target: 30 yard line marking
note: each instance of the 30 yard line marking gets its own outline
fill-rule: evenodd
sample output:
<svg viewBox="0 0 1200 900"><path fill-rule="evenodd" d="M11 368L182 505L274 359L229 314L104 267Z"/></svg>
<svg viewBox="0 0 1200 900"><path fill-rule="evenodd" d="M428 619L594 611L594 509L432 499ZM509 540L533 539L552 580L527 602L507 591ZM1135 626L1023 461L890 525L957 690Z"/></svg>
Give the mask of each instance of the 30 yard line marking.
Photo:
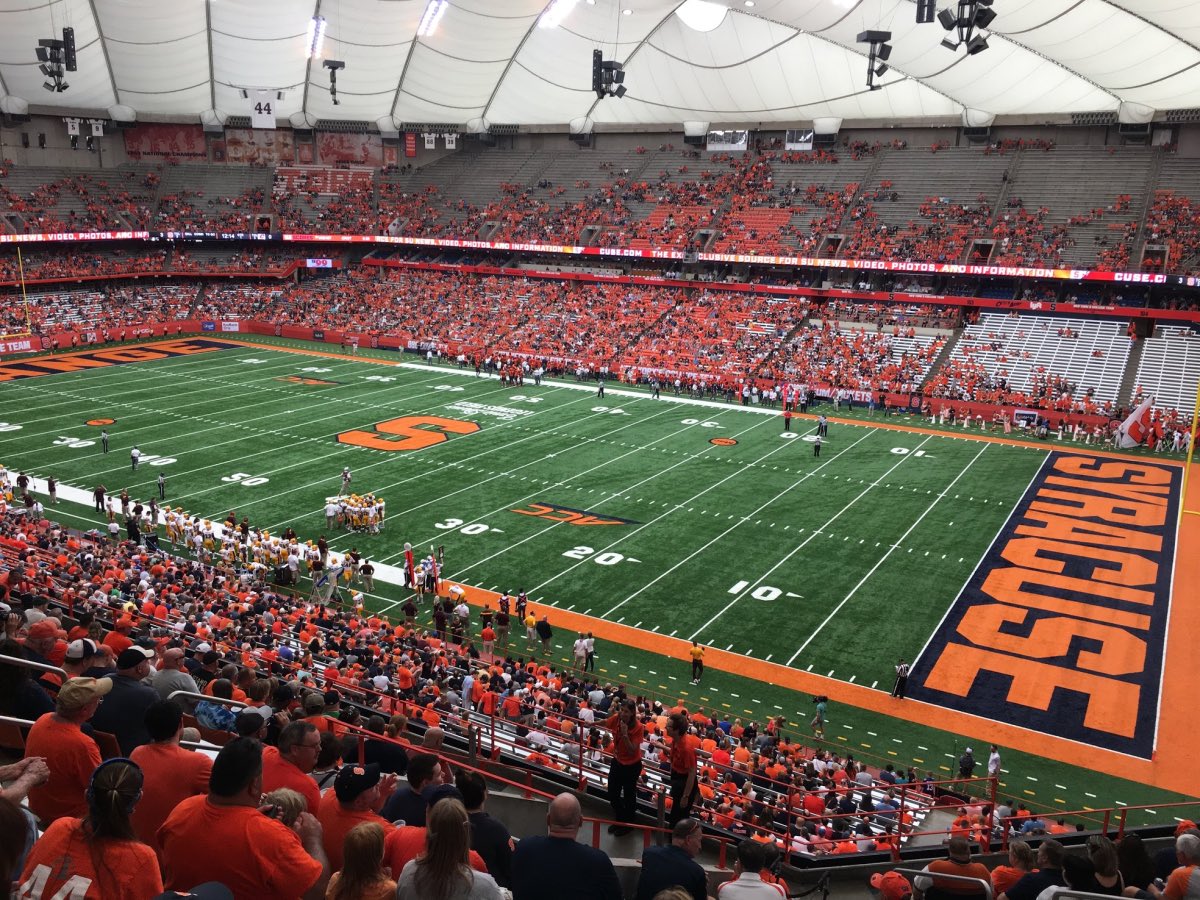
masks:
<svg viewBox="0 0 1200 900"><path fill-rule="evenodd" d="M842 609L890 556L895 548L904 542L949 491L966 473L984 453L990 445L985 443L979 451L955 477L948 487L938 494L933 501L908 528L895 544L891 546L854 587L835 607L788 660L787 665L791 665L800 654L824 628ZM901 461L909 457L903 456Z"/></svg>

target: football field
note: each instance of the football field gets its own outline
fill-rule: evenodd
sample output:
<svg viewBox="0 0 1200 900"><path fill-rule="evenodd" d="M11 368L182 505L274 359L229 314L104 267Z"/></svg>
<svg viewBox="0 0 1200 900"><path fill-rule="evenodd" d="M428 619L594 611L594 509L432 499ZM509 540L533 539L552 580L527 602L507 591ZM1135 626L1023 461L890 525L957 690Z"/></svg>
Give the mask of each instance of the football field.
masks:
<svg viewBox="0 0 1200 900"><path fill-rule="evenodd" d="M615 646L606 673L695 700L682 660L692 639L711 649L709 663L729 677L763 682L763 717L775 707L803 731L807 692L828 683L846 685L846 703L877 693L862 716L923 750L861 744L904 763L946 768L902 713L883 710L899 658L912 661L916 699L1148 760L1155 735L1160 668L1147 666L1138 720L1122 731L1073 694L1023 718L988 676L953 687L964 642L987 614L963 605L1040 483L1079 480L1096 473L1071 450L904 427L896 420L838 417L817 446L815 418L798 416L787 433L780 412L650 394L560 380L515 388L455 367L412 364L394 354L369 359L204 337L1 368L0 463L88 492L98 484L148 500L160 471L167 478L167 503L219 521L231 512L275 533L290 525L306 540L326 533L333 551L356 548L378 565L402 566L406 540L422 555L444 548L443 575L481 592L526 591L534 608L548 613L566 657L576 628L587 627ZM353 473L353 490L386 500L386 522L378 534L325 530L325 500L338 493L343 466ZM1062 759L1053 780L1068 781L1076 797L1043 796L1040 802L1076 809L1099 783ZM64 501L48 514L78 528L96 520L88 505ZM393 612L406 595L401 587L378 582L368 605ZM1161 466L1165 513L1177 509L1179 469ZM1011 622L992 624L997 645L1036 633ZM742 712L717 681L702 702ZM1169 586L1174 545L1168 543L1160 582ZM1144 630L1166 632L1166 604ZM960 719L924 723L954 732ZM133 472L129 449L137 445L143 461ZM110 453L100 451L101 428L110 433ZM838 737L854 748L858 737L848 732Z"/></svg>

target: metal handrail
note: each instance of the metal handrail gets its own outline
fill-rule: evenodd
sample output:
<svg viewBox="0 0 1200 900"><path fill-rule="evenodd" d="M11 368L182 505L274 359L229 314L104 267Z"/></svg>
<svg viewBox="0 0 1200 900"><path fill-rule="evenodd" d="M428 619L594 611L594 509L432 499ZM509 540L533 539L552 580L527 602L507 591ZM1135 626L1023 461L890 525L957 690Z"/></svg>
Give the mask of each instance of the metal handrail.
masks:
<svg viewBox="0 0 1200 900"><path fill-rule="evenodd" d="M196 692L191 692L183 690L177 690L168 695L167 700L173 700L178 697L182 697L215 703L232 707L244 708L250 705L242 701L220 698Z"/></svg>
<svg viewBox="0 0 1200 900"><path fill-rule="evenodd" d="M64 669L48 664L40 663L20 657L15 657L8 654L0 653L0 663L11 665L21 668L27 668L40 671L60 674L65 678L75 677L68 674Z"/></svg>
<svg viewBox="0 0 1200 900"><path fill-rule="evenodd" d="M932 880L941 880L950 881L962 886L971 885L981 885L986 900L992 900L993 894L992 887L989 881L968 876L937 873L932 873L926 870L898 868L895 871L910 878L913 882L914 892L925 893L926 891L919 889L915 882L916 877L928 878Z"/></svg>

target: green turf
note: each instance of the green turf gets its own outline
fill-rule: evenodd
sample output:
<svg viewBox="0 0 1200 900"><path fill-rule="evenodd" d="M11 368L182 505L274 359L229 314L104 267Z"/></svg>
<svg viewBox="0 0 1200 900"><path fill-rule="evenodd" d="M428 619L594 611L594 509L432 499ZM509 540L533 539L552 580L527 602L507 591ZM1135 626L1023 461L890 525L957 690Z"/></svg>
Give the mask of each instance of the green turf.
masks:
<svg viewBox="0 0 1200 900"><path fill-rule="evenodd" d="M337 492L342 466L353 469L355 490L372 490L388 502L388 524L380 535L330 534L333 549L357 548L376 560L397 565L406 539L420 550L445 545L446 575L480 587L529 591L530 599L865 685L889 685L894 657L917 655L1046 457L1045 451L921 432L834 424L818 460L805 438L813 423L797 420L798 438L782 438L782 419L728 407L690 406L637 397L607 397L557 384L517 389L447 369L425 370L295 354L281 350L246 348L6 383L4 419L22 428L0 433L0 462L90 491L97 483L147 499L159 470L168 475L168 502L213 519L233 511L275 531L290 524L305 538L324 532L324 498ZM605 647L601 675L750 718L782 713L801 729L809 714L807 697L710 670L701 689L691 688L683 663L633 648ZM1004 755L1013 794L1060 809L1169 801L1173 795L1012 751ZM854 750L943 773L969 736L947 735L919 725L834 705L829 739ZM406 414L478 420L480 430L416 452L387 452L339 445L335 435ZM578 525L513 512L539 503L629 521L618 525ZM508 421L452 409L464 400L528 413ZM128 452L135 442L144 453L176 460L130 472ZM87 506L62 504L57 512L68 525L94 520ZM112 453L100 454L96 416L112 417ZM377 584L374 607L394 609L404 594ZM287 375L323 379L331 385L286 384ZM727 447L709 443L717 437L737 440Z"/></svg>

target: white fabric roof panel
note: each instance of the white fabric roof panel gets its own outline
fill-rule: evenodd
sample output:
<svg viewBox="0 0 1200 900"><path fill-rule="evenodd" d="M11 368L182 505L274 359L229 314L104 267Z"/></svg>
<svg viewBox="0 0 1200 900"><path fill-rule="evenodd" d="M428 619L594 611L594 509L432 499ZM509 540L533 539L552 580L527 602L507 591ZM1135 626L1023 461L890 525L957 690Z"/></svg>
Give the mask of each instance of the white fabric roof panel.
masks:
<svg viewBox="0 0 1200 900"><path fill-rule="evenodd" d="M312 118L460 122L485 117L489 122L560 126L584 115L609 125L673 125L689 119L719 123L800 123L819 115L854 120L954 118L966 107L997 115L1116 111L1123 100L1158 109L1200 107L1200 4L1186 0L1000 0L987 51L972 57L942 49L940 24L916 26L914 0L734 0L707 0L708 31L696 30L676 13L685 0L579 0L556 29L536 27L551 0L452 0L434 35L416 36L428 0L48 0L0 0L0 93L23 98L37 109L60 107L102 113L113 104L127 104L144 115L194 121L213 106L224 115L246 115L243 87L285 91L276 111L281 120L302 110ZM71 89L59 95L44 91L33 50L39 38L57 37L67 23L75 28L80 71L67 76ZM597 101L590 89L590 54L597 47L626 66L627 97ZM891 30L893 51L880 91L866 91L866 49L854 39L864 29ZM338 75L339 106L329 102L329 71L304 56L304 34L315 12L328 21L324 56L347 62Z"/></svg>

